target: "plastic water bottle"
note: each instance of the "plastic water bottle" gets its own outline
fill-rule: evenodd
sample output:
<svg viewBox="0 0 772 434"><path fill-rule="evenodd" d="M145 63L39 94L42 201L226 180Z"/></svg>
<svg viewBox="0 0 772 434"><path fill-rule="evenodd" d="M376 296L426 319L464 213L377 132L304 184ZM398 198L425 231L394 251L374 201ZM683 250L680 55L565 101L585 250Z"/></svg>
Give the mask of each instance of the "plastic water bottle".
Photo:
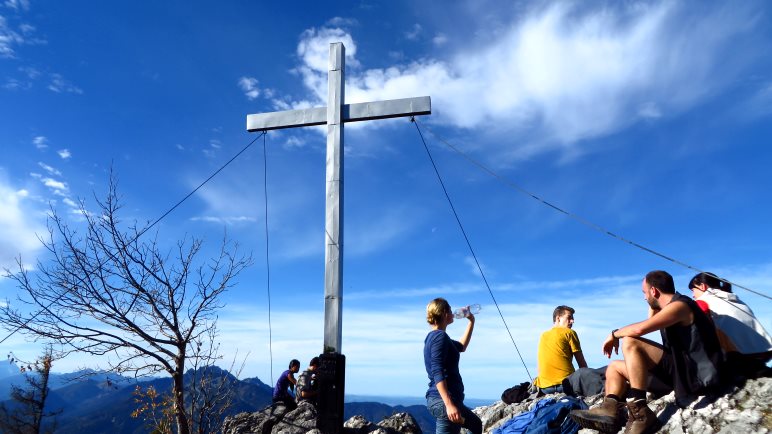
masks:
<svg viewBox="0 0 772 434"><path fill-rule="evenodd" d="M459 308L454 311L454 318L458 319L467 317L470 313L474 315L478 314L482 307L478 304L473 304L471 305Z"/></svg>

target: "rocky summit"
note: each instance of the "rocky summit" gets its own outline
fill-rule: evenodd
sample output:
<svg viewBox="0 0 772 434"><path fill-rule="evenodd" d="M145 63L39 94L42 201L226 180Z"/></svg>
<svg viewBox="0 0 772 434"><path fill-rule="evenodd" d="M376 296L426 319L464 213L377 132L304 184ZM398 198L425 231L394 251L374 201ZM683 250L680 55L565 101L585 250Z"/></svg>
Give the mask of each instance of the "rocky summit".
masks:
<svg viewBox="0 0 772 434"><path fill-rule="evenodd" d="M661 433L685 434L742 433L772 433L772 378L761 378L747 381L744 385L731 388L726 394L716 397L699 397L684 408L677 406L673 393L649 402L649 406L657 415L662 424ZM223 434L322 434L316 427L316 409L308 403L301 403L297 409L287 413L284 407L269 407L256 413L242 413L226 419L222 430ZM418 434L422 432L414 418L409 413L397 413L377 423L373 423L360 416L354 416L345 422L343 432L349 434ZM492 433L499 427L516 415L532 409L538 400L532 399L520 403L508 405L500 401L490 406L473 409L482 420L484 433ZM597 405L602 401L602 394L583 398L590 407ZM578 434L589 434L597 431L582 429Z"/></svg>
<svg viewBox="0 0 772 434"><path fill-rule="evenodd" d="M748 381L741 386L734 386L726 394L716 397L698 397L683 409L676 405L673 393L649 402L649 406L657 415L662 425L659 433L685 434L742 433L772 433L772 378L762 378ZM520 403L508 405L502 402L498 402L488 407L481 407L474 410L483 422L484 433L490 433L516 415L529 410L535 406L537 400L531 400ZM603 399L602 395L589 396L583 399L591 407L599 405ZM598 431L583 429L578 434L590 434ZM556 397L560 395L547 395Z"/></svg>
<svg viewBox="0 0 772 434"><path fill-rule="evenodd" d="M307 402L300 402L297 409L287 412L285 406L271 406L254 413L241 413L226 419L223 425L222 434L324 434L316 428L316 408ZM375 424L360 416L353 416L344 423L343 432L347 434L422 434L421 430L415 419L409 413L396 413Z"/></svg>

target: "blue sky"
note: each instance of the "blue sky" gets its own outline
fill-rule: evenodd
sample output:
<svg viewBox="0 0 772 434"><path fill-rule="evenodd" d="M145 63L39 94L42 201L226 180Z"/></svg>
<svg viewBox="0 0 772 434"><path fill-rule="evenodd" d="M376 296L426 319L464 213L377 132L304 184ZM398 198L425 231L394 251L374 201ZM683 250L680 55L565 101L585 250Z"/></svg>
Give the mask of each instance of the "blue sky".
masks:
<svg viewBox="0 0 772 434"><path fill-rule="evenodd" d="M5 0L0 5L0 262L7 267L19 254L27 264L46 257L35 235L44 231L49 203L77 225L76 201L103 194L111 165L118 175L126 220L153 221L256 137L245 131L246 114L325 105L328 42L343 41L346 47L346 103L431 95L434 114L418 119L461 220L531 374L536 374L537 335L551 326L551 310L560 303L576 307L576 329L590 366L605 364L599 345L610 330L645 317L646 307L639 292L641 277L652 268L670 270L683 293L693 272L586 227L507 186L512 182L606 229L699 268L709 270L765 294L772 294L771 207L772 66L770 6L765 2L501 2L479 0L436 3L403 1L279 2L73 2ZM469 397L490 398L528 378L473 262L413 125L406 118L346 125L343 350L347 357L348 394L422 396L427 382L422 359L425 303L442 295L454 305L482 303L474 338L460 365ZM322 350L325 138L322 127L270 132L267 137L268 212L274 378L292 357L305 363ZM262 139L158 225L159 239L169 244L186 234L200 237L214 249L224 232L254 254L255 265L241 275L219 317L220 341L226 358L247 356L242 376L271 377L267 314ZM735 290L772 330L772 307L768 300L739 289ZM32 360L40 346L15 335L0 347ZM444 139L501 176L495 179L445 146ZM101 361L74 358L58 361L54 370L66 371ZM0 281L1 297L13 299L16 288L6 278ZM460 337L462 325L451 325L450 336Z"/></svg>

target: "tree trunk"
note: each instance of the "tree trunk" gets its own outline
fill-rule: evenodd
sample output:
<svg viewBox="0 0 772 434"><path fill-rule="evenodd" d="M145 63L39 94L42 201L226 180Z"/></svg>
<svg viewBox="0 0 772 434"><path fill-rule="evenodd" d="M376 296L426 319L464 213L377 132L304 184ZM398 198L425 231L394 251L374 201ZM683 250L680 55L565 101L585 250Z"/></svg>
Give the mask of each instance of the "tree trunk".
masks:
<svg viewBox="0 0 772 434"><path fill-rule="evenodd" d="M176 372L172 375L173 379L173 388L172 392L174 396L174 410L178 428L178 434L190 434L190 430L189 421L185 411L184 392L184 358L182 358L177 360Z"/></svg>

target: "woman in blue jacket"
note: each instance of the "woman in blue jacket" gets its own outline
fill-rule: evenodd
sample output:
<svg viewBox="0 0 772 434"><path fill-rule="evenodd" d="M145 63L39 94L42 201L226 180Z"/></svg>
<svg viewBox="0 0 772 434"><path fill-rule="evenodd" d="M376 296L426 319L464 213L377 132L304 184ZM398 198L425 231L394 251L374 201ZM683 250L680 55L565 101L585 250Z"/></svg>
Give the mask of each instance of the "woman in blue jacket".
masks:
<svg viewBox="0 0 772 434"><path fill-rule="evenodd" d="M468 313L466 317L469 321L460 341L451 340L446 331L447 326L455 321L449 303L444 298L436 298L427 305L427 321L432 329L426 337L424 348L424 358L426 370L429 380L429 388L426 394L427 406L431 414L437 419L436 428L436 434L458 434L462 426L475 434L482 434L482 424L479 418L468 408L463 404L464 396L464 386L459 370L460 353L465 351L471 339L475 320L474 314Z"/></svg>

